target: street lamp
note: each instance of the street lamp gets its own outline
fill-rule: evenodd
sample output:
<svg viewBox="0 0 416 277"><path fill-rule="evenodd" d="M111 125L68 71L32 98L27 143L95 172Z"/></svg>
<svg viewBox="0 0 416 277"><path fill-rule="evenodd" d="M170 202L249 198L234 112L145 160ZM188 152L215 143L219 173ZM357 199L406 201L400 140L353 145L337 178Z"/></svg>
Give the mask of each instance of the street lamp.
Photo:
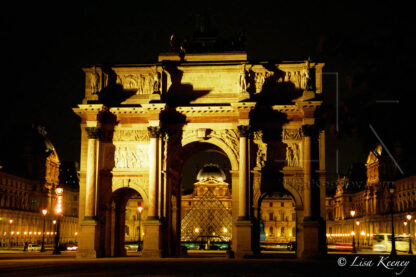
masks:
<svg viewBox="0 0 416 277"><path fill-rule="evenodd" d="M48 212L47 209L42 209L43 221L43 230L42 241L41 248L40 252L44 252L45 250L44 246L45 230L45 224L47 212Z"/></svg>
<svg viewBox="0 0 416 277"><path fill-rule="evenodd" d="M57 216L57 224L55 240L55 247L53 253L54 254L61 254L59 247L60 227L60 217L62 216L63 212L63 188L59 186L55 188L55 191L57 196L57 200L55 210L55 212Z"/></svg>
<svg viewBox="0 0 416 277"><path fill-rule="evenodd" d="M139 231L138 246L137 251L138 253L141 249L141 242L140 244L141 238L141 215L143 208L141 205L137 207L138 213L139 226Z"/></svg>
<svg viewBox="0 0 416 277"><path fill-rule="evenodd" d="M357 241L357 248L360 249L360 244L359 229L360 221L356 221L357 227L357 238L358 236Z"/></svg>
<svg viewBox="0 0 416 277"><path fill-rule="evenodd" d="M390 202L391 223L392 227L391 226L392 232L392 241L391 254L392 256L396 256L397 255L395 241L394 226L393 205L393 196L395 192L395 188L393 182L390 182L389 186Z"/></svg>
<svg viewBox="0 0 416 277"><path fill-rule="evenodd" d="M408 253L410 254L413 254L412 248L411 235L411 222L412 216L411 214L407 214L406 217L408 221L409 229L409 249Z"/></svg>
<svg viewBox="0 0 416 277"><path fill-rule="evenodd" d="M352 252L355 253L357 253L355 245L355 230L354 232L355 228L354 219L353 220L353 230L351 234L352 234L352 237L353 241L352 239L353 248ZM350 212L351 217L354 218L354 217L356 213L356 211L352 209Z"/></svg>
<svg viewBox="0 0 416 277"><path fill-rule="evenodd" d="M13 220L14 219L9 219L10 226L9 231L9 247L13 246L10 244L12 244L11 239L11 231Z"/></svg>

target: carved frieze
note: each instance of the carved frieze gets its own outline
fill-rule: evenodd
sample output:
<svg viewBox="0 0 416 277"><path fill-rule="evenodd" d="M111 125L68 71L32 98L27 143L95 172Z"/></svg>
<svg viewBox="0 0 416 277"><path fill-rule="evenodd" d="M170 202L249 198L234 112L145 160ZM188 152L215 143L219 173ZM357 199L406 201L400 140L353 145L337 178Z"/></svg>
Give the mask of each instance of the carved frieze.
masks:
<svg viewBox="0 0 416 277"><path fill-rule="evenodd" d="M255 84L256 92L257 93L261 92L264 84L267 78L268 78L273 75L273 72L266 71L264 72L255 72L254 76L254 80Z"/></svg>
<svg viewBox="0 0 416 277"><path fill-rule="evenodd" d="M285 70L278 75L275 82L279 83L283 82L286 83L290 83L297 89L308 90L312 90L311 69L308 64L305 64L305 67L303 68ZM267 79L275 74L274 72L266 71L259 71L254 73L254 81L256 89L256 93L261 92L264 84Z"/></svg>
<svg viewBox="0 0 416 277"><path fill-rule="evenodd" d="M282 132L282 139L283 141L290 140L301 140L303 136L301 128L284 128Z"/></svg>
<svg viewBox="0 0 416 277"><path fill-rule="evenodd" d="M150 165L148 164L149 158L148 145L140 145L124 144L116 145L115 149L114 158L114 167L117 169L137 169L146 168Z"/></svg>
<svg viewBox="0 0 416 277"><path fill-rule="evenodd" d="M156 73L152 73L144 74L134 73L122 74L122 73L117 76L117 83L123 86L124 89L133 90L137 90L136 94L140 95L143 94L152 94L156 88L160 87L160 76Z"/></svg>
<svg viewBox="0 0 416 277"><path fill-rule="evenodd" d="M113 137L113 141L149 141L150 138L147 130L115 130L114 133Z"/></svg>
<svg viewBox="0 0 416 277"><path fill-rule="evenodd" d="M301 158L301 153L299 143L293 142L295 143L287 143L286 154L286 159L288 168L289 167L301 167L300 156Z"/></svg>

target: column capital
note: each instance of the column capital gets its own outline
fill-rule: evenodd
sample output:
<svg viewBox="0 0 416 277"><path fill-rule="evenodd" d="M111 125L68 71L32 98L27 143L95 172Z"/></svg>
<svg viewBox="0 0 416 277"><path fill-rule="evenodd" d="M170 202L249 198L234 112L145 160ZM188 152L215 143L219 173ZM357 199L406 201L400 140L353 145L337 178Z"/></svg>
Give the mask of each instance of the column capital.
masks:
<svg viewBox="0 0 416 277"><path fill-rule="evenodd" d="M159 138L161 133L161 129L160 127L150 126L147 128L149 133L150 138Z"/></svg>
<svg viewBox="0 0 416 277"><path fill-rule="evenodd" d="M305 137L311 137L313 134L315 130L313 129L315 129L314 125L303 125L302 127L302 131Z"/></svg>
<svg viewBox="0 0 416 277"><path fill-rule="evenodd" d="M100 138L101 133L101 129L97 127L86 127L85 129L88 135L88 138L91 139L96 139Z"/></svg>
<svg viewBox="0 0 416 277"><path fill-rule="evenodd" d="M238 130L240 137L248 137L250 133L251 129L249 125L240 125L236 128L238 128Z"/></svg>

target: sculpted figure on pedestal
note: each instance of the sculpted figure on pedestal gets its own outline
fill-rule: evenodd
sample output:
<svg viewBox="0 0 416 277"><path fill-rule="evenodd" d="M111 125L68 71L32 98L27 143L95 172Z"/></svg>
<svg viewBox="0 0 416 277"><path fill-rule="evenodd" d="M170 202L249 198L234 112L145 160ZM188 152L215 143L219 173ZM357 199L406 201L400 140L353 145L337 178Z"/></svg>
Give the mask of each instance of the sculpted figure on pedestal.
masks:
<svg viewBox="0 0 416 277"><path fill-rule="evenodd" d="M93 72L91 73L91 77L90 82L92 94L97 94L99 92L100 78L100 77L97 71L95 66L93 66Z"/></svg>

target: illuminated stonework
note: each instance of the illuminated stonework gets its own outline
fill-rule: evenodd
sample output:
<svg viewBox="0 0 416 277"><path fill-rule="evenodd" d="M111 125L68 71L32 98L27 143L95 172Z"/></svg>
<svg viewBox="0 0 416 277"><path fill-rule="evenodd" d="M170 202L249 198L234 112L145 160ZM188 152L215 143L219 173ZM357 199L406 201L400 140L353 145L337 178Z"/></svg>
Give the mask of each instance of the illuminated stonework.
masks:
<svg viewBox="0 0 416 277"><path fill-rule="evenodd" d="M351 233L353 222L360 221L358 238L364 243L369 244L373 243L367 236L374 235L380 233L391 233L390 196L388 189L389 184L392 179L390 175L394 170L395 166L388 155L384 151L381 146L377 146L375 150L369 152L366 162L367 183L363 185L351 183L346 177L339 178L337 182L337 187L335 195L326 197L327 223L327 233L330 237L332 241L339 241L349 239L342 236ZM408 233L408 228L402 223L406 220L406 215L411 214L415 219L416 199L416 176L412 176L394 181L395 191L393 198L394 208L395 233L399 234ZM353 219L350 214L351 209L357 211ZM362 231L365 235L360 235Z"/></svg>
<svg viewBox="0 0 416 277"><path fill-rule="evenodd" d="M124 238L124 207L130 194L135 190L142 197L148 219L142 224L145 230L143 256L179 255L181 235L180 221L183 214L181 183L184 163L193 155L207 151L214 151L228 158L231 168L229 181L232 193L230 197L231 209L232 226L226 230L231 233L233 251L236 257L243 257L258 252L258 228L252 227L259 222L262 197L267 193L281 190L293 196L298 216L296 236L303 238L298 241L297 255L306 257L319 254L320 217L325 216L325 211L320 208L325 195L325 133L320 130L311 130L315 123L314 112L322 103L322 65L309 60L276 64L265 62L250 62L245 52L186 54L182 58L176 53L161 53L156 64L133 66L115 66L104 69L100 66L85 68L85 96L82 103L74 111L81 119L80 217L81 227L78 257L123 256L125 252L122 242ZM87 136L86 128L99 128L100 136L96 138ZM312 180L317 181L318 186L311 186ZM284 178L277 178L280 172ZM312 147L320 148L316 152Z"/></svg>

